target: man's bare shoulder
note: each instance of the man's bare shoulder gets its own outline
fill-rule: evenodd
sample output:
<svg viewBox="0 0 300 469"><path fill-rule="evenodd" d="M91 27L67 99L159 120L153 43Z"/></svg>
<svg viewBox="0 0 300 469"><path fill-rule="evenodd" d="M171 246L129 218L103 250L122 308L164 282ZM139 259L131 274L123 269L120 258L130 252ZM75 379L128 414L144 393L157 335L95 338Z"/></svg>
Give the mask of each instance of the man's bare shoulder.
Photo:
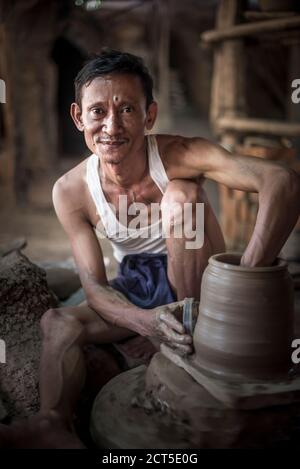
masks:
<svg viewBox="0 0 300 469"><path fill-rule="evenodd" d="M192 153L196 152L200 155L203 151L203 153L207 151L210 145L209 141L201 137L187 137L176 135L157 135L157 140L159 152L164 165L169 177L172 178L174 170L177 174L178 167L184 162L185 157L189 158Z"/></svg>
<svg viewBox="0 0 300 469"><path fill-rule="evenodd" d="M75 210L84 207L85 203L86 188L85 177L86 166L87 158L73 168L68 171L60 177L55 183L53 187L53 199L54 205L63 204L67 208Z"/></svg>

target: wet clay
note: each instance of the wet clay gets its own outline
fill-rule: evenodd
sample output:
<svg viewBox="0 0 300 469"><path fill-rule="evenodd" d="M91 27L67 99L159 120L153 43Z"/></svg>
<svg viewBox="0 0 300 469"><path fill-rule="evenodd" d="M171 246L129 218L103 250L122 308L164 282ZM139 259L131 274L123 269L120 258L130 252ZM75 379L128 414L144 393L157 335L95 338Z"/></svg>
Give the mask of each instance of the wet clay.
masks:
<svg viewBox="0 0 300 469"><path fill-rule="evenodd" d="M278 260L274 266L250 268L240 266L240 256L235 254L218 254L209 258L209 264L204 273L201 288L201 299L198 318L193 338L195 350L195 355L190 359L196 366L214 375L241 381L254 379L271 380L286 376L291 365L291 345L293 334L293 283L288 271L286 261Z"/></svg>
<svg viewBox="0 0 300 469"><path fill-rule="evenodd" d="M300 437L296 434L300 419L300 370L296 366L291 370L291 344L293 337L293 288L285 263L280 261L272 267L250 269L239 266L239 256L217 255L210 259L210 263L204 274L202 288L200 310L194 334L195 353L190 357L181 357L166 346L161 347L162 353L155 354L148 368L139 367L117 376L104 387L97 397L92 411L91 432L97 446L107 448L179 448L230 448L277 447Z"/></svg>
<svg viewBox="0 0 300 469"><path fill-rule="evenodd" d="M225 379L206 372L202 369L198 367L189 360L180 356L164 345L161 350L164 356L170 359L176 365L184 369L195 381L206 389L211 395L228 408L237 409L256 409L270 406L285 405L297 402L300 402L300 375L298 370L292 369L285 377L280 380L253 381L233 381Z"/></svg>
<svg viewBox="0 0 300 469"><path fill-rule="evenodd" d="M248 382L237 381L233 382L227 381L223 377L209 376L202 371L201 376L202 383L197 382L197 375L193 374L191 361L180 357L172 351L169 359L161 353L156 354L148 367L139 367L117 376L104 387L98 395L93 408L91 422L92 435L97 446L104 448L234 448L259 447L263 448L285 446L288 440L288 447L297 446L299 440L300 404L300 365L294 365L293 372L288 374L284 381ZM296 301L295 320L295 337L300 337L300 301ZM184 364L191 368L186 371Z"/></svg>
<svg viewBox="0 0 300 469"><path fill-rule="evenodd" d="M287 438L291 439L295 430L294 421L300 414L300 404L296 402L292 404L258 409L244 410L229 409L212 395L209 391L199 384L187 373L158 352L153 358L147 370L144 365L117 376L102 389L94 403L91 422L91 432L94 441L99 448L117 448L121 449L134 448L175 449L198 448L234 448L279 447Z"/></svg>

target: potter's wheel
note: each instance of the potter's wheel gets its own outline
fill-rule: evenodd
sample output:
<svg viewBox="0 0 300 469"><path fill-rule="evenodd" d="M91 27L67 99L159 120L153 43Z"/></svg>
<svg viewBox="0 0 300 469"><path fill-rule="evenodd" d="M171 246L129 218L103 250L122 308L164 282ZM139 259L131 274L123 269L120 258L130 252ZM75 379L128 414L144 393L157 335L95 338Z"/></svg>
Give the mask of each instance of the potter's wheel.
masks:
<svg viewBox="0 0 300 469"><path fill-rule="evenodd" d="M94 442L101 448L117 448L121 449L136 448L164 448L169 447L184 448L187 444L185 440L180 446L180 436L175 437L177 441L174 446L174 437L176 430L172 425L169 418L162 419L160 414L150 409L146 410L140 408L138 404L139 396L143 393L145 378L146 366L140 366L116 377L103 388L96 399L93 407L91 425L91 432Z"/></svg>
<svg viewBox="0 0 300 469"><path fill-rule="evenodd" d="M298 393L298 403L294 395L286 401L282 400L281 405L270 406L263 401L261 408L233 410L212 395L206 388L195 381L190 375L173 363L161 353L156 353L148 369L142 366L121 374L108 383L100 392L93 406L91 425L92 436L97 446L104 448L158 448L181 449L192 448L269 447L290 440L295 429L295 421L300 418L300 398Z"/></svg>
<svg viewBox="0 0 300 469"><path fill-rule="evenodd" d="M142 366L124 373L116 377L101 390L94 403L91 420L91 432L97 446L107 448L147 448L159 449L216 448L277 447L282 444L292 445L293 437L299 439L300 427L300 373L295 371L288 374L286 370L283 379L275 378L273 366L270 361L270 376L273 380L250 381L249 375L244 374L245 380L235 380L226 375L220 376L207 373L209 367L203 367L201 349L197 356L198 360L181 358L166 347L162 347L163 353L157 353L153 358L148 368ZM276 323L277 330L291 342L288 330ZM285 350L283 346L279 355L274 354L275 364L283 352L290 359L290 350ZM266 324L274 324L274 313L271 307L270 318L266 317ZM296 321L295 337L300 337L299 321ZM272 340L275 352L278 344L278 340ZM264 328L258 332L264 340ZM280 373L289 368L279 367ZM247 317L252 321L251 310ZM245 327L247 335L251 328ZM204 330L201 323L200 332ZM212 338L215 336L208 330Z"/></svg>
<svg viewBox="0 0 300 469"><path fill-rule="evenodd" d="M197 360L184 358L175 353L166 345L162 345L161 348L162 353L177 366L184 369L196 382L202 386L214 397L228 408L239 409L252 409L278 405L284 405L296 402L300 402L300 371L299 366L294 366L287 374L276 379L260 380L253 380L242 379L233 375L232 379L225 375L216 375L201 367Z"/></svg>

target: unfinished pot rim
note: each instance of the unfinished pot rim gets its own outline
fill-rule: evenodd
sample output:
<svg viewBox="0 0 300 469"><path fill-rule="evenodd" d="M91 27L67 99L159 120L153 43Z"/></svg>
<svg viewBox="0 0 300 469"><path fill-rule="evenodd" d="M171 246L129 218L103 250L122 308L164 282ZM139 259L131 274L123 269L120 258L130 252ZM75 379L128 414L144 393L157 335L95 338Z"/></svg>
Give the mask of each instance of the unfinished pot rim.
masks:
<svg viewBox="0 0 300 469"><path fill-rule="evenodd" d="M238 252L224 252L213 255L209 259L209 263L210 265L228 270L253 273L260 273L281 271L287 269L287 262L283 259L277 257L276 265L260 267L248 267L239 265L242 254Z"/></svg>

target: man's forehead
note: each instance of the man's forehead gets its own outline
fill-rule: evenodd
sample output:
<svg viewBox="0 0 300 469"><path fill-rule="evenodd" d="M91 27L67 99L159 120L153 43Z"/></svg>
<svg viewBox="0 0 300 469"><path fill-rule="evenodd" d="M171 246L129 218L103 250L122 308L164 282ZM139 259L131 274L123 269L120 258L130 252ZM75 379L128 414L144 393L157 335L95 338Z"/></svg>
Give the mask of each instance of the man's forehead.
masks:
<svg viewBox="0 0 300 469"><path fill-rule="evenodd" d="M82 91L82 98L85 102L93 100L96 98L98 100L112 98L116 102L123 100L136 100L144 96L142 85L138 76L127 74L115 74L111 75L106 75L97 77L83 86Z"/></svg>

